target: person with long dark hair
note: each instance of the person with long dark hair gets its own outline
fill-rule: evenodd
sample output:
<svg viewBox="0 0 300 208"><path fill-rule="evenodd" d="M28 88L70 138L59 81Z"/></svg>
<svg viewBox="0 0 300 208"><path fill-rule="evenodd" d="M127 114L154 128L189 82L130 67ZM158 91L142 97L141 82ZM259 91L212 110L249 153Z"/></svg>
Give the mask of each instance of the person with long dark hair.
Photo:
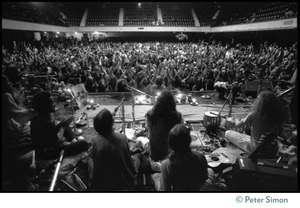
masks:
<svg viewBox="0 0 300 208"><path fill-rule="evenodd" d="M167 138L169 133L173 126L179 123L183 123L183 118L181 113L176 110L176 105L175 100L171 92L167 90L163 90L157 99L152 109L147 112L145 116L146 116L147 128L149 133L150 147L150 156L152 160L157 161L165 159L168 155L170 151L170 147L169 147Z"/></svg>
<svg viewBox="0 0 300 208"><path fill-rule="evenodd" d="M269 156L276 154L278 150L278 145L274 141L279 133L280 128L284 121L286 121L289 117L289 112L288 108L284 104L273 92L269 91L262 91L257 98L253 104L252 111L244 118L239 121L236 120L236 127L239 128L245 125L249 125L251 128L251 136L243 134L233 130L229 130L225 132L225 138L246 152L246 153L251 154L262 141L261 140L262 136L270 133L274 137L271 141L266 143L264 150L267 151Z"/></svg>
<svg viewBox="0 0 300 208"><path fill-rule="evenodd" d="M56 124L52 113L55 113L55 108L53 98L49 92L41 91L34 95L32 102L33 108L37 111L37 115L32 119L31 124L31 131L32 141L35 152L37 162L37 166L41 168L47 168L51 164L51 160L56 160L59 156L61 151L64 150L65 152L64 156L69 156L78 154L88 149L88 144L83 138L77 137L70 127L69 125L73 120L73 116L69 116L64 120Z"/></svg>
<svg viewBox="0 0 300 208"><path fill-rule="evenodd" d="M161 168L161 172L160 185L161 183L160 191L200 191L205 189L212 185L214 178L214 173L212 169L208 167L206 159L204 155L198 152L191 150L190 145L191 141L190 128L183 124L176 124L171 130L168 136L168 141L170 146L172 150L170 154L167 159L163 160Z"/></svg>

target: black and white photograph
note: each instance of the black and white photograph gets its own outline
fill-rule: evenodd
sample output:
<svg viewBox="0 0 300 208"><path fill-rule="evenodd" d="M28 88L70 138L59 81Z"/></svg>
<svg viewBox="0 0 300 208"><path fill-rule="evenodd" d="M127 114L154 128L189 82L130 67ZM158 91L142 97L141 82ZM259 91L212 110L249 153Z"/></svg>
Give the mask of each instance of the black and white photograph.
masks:
<svg viewBox="0 0 300 208"><path fill-rule="evenodd" d="M298 2L239 2L2 2L2 193L81 193L111 193L149 193L151 198L164 193L189 193L201 198L201 194L239 193L232 197L231 203L236 205L257 204L280 204L286 207L291 206L293 201L288 195L244 195L240 193L292 193L299 192L298 179L298 51Z"/></svg>

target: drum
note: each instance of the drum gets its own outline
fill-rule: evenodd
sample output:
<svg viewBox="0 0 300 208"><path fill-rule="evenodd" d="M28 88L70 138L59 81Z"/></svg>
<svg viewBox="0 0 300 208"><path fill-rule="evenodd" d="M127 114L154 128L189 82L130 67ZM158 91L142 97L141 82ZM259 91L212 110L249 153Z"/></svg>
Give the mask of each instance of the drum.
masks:
<svg viewBox="0 0 300 208"><path fill-rule="evenodd" d="M233 117L228 117L225 122L225 129L228 130L236 130L235 121Z"/></svg>
<svg viewBox="0 0 300 208"><path fill-rule="evenodd" d="M218 127L220 125L221 121L221 117L219 115L218 117L218 112L214 111L209 111L204 114L203 122L203 126L206 127Z"/></svg>

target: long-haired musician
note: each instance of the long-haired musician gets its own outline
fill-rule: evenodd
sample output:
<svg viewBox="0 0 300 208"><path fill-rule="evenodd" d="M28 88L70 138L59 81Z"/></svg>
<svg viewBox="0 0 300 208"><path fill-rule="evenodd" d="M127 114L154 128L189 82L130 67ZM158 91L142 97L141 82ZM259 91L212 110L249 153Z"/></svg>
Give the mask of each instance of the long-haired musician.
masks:
<svg viewBox="0 0 300 208"><path fill-rule="evenodd" d="M167 90L163 90L159 96L158 96L157 100L152 109L147 112L146 117L147 126L149 134L150 146L151 151L150 156L154 161L158 161L164 159L168 156L170 149L167 139L170 131L173 126L179 123L183 123L182 114L176 110L176 105L175 100L171 92Z"/></svg>
<svg viewBox="0 0 300 208"><path fill-rule="evenodd" d="M236 127L239 128L245 125L251 125L251 136L246 135L233 130L229 130L225 132L225 138L246 152L246 153L251 154L261 142L260 140L263 134L272 133L272 138L270 142L266 144L265 149L270 156L276 154L278 150L278 146L274 139L276 139L282 124L285 121L289 118L289 113L288 108L284 104L273 92L269 91L262 91L259 95L253 104L252 111L244 118L239 121L236 120Z"/></svg>

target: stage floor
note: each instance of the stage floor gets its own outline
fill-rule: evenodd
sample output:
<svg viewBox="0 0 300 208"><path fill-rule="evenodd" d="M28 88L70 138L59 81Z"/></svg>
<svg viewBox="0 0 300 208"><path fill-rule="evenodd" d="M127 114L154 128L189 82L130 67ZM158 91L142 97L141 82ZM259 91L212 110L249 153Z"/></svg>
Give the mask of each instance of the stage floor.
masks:
<svg viewBox="0 0 300 208"><path fill-rule="evenodd" d="M204 99L200 96L195 96L199 105L193 106L189 104L177 104L176 109L181 112L185 121L198 122L202 121L205 113L209 111L216 111L218 114L226 101L213 97L210 99ZM95 110L89 109L85 106L80 109L76 110L74 114L76 119L77 120L84 112L88 115L89 121L89 127L93 127L93 119L99 111L105 108L113 112L120 102L121 99L115 98L110 95L94 95L89 97L95 99L95 105L100 104ZM147 111L151 109L154 106L150 104L134 104L134 117L136 122L145 122L145 115ZM236 102L232 107L232 117L243 117L248 114L250 109L251 103L245 102L241 103ZM126 124L133 121L133 109L132 102L129 97L124 103L124 107L125 111L124 115ZM73 114L70 108L61 107L61 109L55 113L56 120L61 120L65 117ZM116 114L115 119L115 123L121 123L122 119L121 106ZM226 103L220 115L227 117L229 112L229 105ZM57 105L63 106L64 103L57 103Z"/></svg>

